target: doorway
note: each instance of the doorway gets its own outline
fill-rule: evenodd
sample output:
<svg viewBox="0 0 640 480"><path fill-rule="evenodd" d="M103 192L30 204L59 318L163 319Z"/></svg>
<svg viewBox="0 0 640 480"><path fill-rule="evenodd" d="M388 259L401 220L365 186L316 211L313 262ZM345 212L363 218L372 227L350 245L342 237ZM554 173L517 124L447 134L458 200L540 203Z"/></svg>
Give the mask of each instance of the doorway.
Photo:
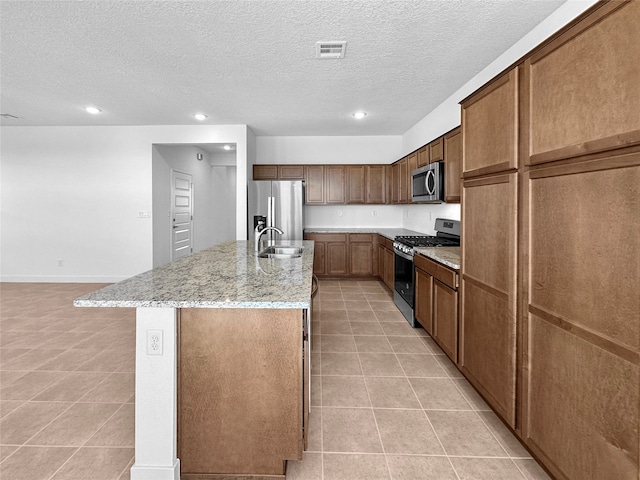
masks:
<svg viewBox="0 0 640 480"><path fill-rule="evenodd" d="M171 195L172 201L171 216L172 220L171 224L171 261L176 260L193 252L193 183L191 175L171 169Z"/></svg>

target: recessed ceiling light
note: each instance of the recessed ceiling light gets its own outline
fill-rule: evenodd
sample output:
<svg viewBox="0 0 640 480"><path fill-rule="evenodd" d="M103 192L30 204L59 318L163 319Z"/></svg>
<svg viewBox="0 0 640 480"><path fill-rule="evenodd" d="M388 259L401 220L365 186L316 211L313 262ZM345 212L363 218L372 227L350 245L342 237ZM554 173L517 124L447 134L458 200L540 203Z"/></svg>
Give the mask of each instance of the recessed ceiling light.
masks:
<svg viewBox="0 0 640 480"><path fill-rule="evenodd" d="M194 118L197 120L202 121L208 118L208 116L204 114L200 113L196 113L198 114L194 114Z"/></svg>
<svg viewBox="0 0 640 480"><path fill-rule="evenodd" d="M98 114L102 112L102 110L101 109L94 106L87 106L86 108L85 106L85 111L91 114Z"/></svg>
<svg viewBox="0 0 640 480"><path fill-rule="evenodd" d="M229 145L224 145L224 150L228 150L227 151L232 149L233 148Z"/></svg>
<svg viewBox="0 0 640 480"><path fill-rule="evenodd" d="M357 119L362 119L368 114L365 112L360 111L358 112L353 113L353 117Z"/></svg>

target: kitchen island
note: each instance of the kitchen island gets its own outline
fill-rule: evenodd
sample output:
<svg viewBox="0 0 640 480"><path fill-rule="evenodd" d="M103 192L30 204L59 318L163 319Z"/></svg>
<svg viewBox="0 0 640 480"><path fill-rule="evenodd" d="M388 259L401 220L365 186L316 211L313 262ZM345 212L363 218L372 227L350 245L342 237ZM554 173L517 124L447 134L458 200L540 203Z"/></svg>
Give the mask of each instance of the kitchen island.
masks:
<svg viewBox="0 0 640 480"><path fill-rule="evenodd" d="M245 475L284 476L287 459L301 459L308 411L308 382L309 360L307 336L310 323L313 257L313 241L277 242L304 247L299 258L260 258L254 250L254 242L239 241L223 243L76 299L73 305L81 307L136 307L136 358L135 463L131 469L131 480L167 480L216 478L220 475Z"/></svg>

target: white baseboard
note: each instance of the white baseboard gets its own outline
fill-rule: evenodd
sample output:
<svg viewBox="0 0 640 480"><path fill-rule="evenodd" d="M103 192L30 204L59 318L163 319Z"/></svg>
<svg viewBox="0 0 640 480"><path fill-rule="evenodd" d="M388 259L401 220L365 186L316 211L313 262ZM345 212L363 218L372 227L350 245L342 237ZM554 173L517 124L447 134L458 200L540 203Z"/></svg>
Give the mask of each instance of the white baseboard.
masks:
<svg viewBox="0 0 640 480"><path fill-rule="evenodd" d="M33 283L116 283L131 277L131 276L120 276L116 277L106 276L81 276L41 275L0 275L0 282Z"/></svg>

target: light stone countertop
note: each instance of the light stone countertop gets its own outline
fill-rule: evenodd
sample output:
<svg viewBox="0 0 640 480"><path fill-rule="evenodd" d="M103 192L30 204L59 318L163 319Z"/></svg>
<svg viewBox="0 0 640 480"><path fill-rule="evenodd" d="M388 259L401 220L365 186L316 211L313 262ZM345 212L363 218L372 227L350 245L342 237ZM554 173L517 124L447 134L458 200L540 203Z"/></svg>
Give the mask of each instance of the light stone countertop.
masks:
<svg viewBox="0 0 640 480"><path fill-rule="evenodd" d="M310 308L314 250L312 241L277 241L277 245L289 245L304 246L303 257L279 259L258 257L252 241L231 241L222 243L76 299L73 304L78 307L162 307L185 308L288 308L301 309Z"/></svg>
<svg viewBox="0 0 640 480"><path fill-rule="evenodd" d="M397 236L408 236L427 235L423 233L401 228L388 228L370 227L366 228L360 227L340 227L336 228L324 227L308 227L304 229L305 233L373 233L382 235L391 240L392 240Z"/></svg>
<svg viewBox="0 0 640 480"><path fill-rule="evenodd" d="M460 257L460 247L414 247L414 252L425 256L448 267L459 271L461 262Z"/></svg>

